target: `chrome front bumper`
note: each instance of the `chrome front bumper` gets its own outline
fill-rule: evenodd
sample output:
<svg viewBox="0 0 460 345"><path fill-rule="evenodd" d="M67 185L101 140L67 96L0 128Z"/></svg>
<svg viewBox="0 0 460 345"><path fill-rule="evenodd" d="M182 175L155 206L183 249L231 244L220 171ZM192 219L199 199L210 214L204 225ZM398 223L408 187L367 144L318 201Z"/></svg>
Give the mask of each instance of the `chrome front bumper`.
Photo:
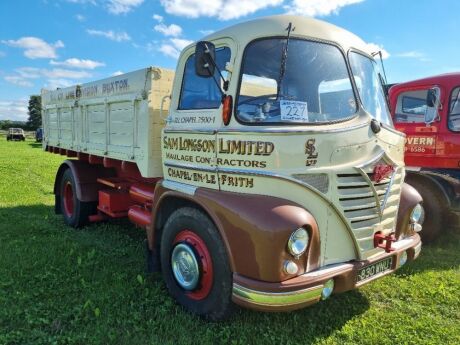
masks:
<svg viewBox="0 0 460 345"><path fill-rule="evenodd" d="M325 283L330 279L334 279L335 285L333 293L338 293L350 290L361 286L369 282L391 273L400 268L400 255L407 250L408 256L408 262L414 260L419 256L421 249L421 243L419 235L417 235L395 242L393 246L395 250L390 253L383 253L364 261L358 261L327 266L280 283L269 283L257 281L234 274L233 293L233 301L238 304L253 309L267 311L272 311L295 310L315 303L320 300ZM357 284L357 274L360 268L381 260L391 256L394 257L392 262L392 268Z"/></svg>

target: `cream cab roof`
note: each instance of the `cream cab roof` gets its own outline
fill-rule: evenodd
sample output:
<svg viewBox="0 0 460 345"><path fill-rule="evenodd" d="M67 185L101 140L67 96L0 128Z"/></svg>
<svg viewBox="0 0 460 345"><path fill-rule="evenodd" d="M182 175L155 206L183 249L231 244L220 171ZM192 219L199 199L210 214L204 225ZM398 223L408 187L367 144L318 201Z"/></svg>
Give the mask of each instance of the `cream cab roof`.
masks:
<svg viewBox="0 0 460 345"><path fill-rule="evenodd" d="M219 38L228 37L237 42L240 46L245 47L251 41L258 38L270 36L286 36L289 23L295 28L291 33L291 37L298 37L335 42L339 45L346 51L352 47L368 54L373 53L369 51L365 42L357 36L348 31L329 23L312 18L300 16L286 15L278 15L276 16L264 17L234 25L206 36L203 40L211 40Z"/></svg>

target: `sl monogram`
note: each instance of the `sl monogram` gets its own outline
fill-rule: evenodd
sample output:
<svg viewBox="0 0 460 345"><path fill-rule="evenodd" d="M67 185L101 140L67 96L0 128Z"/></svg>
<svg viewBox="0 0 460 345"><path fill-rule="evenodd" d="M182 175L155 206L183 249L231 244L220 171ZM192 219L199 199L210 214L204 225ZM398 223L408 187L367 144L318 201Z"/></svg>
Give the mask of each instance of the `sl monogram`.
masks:
<svg viewBox="0 0 460 345"><path fill-rule="evenodd" d="M305 147L305 154L307 155L306 166L309 166L316 165L318 156L315 145L316 139L310 139L306 140Z"/></svg>

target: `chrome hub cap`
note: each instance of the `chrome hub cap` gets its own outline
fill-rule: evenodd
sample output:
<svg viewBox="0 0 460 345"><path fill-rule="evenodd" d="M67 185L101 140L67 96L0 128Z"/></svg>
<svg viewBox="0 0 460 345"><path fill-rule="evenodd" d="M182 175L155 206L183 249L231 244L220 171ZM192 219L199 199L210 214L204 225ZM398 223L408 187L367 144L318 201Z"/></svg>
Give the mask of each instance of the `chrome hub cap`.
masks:
<svg viewBox="0 0 460 345"><path fill-rule="evenodd" d="M198 262L192 247L185 243L178 243L174 248L171 255L171 264L174 277L179 285L186 290L192 290L196 288L198 284L200 278L200 274Z"/></svg>

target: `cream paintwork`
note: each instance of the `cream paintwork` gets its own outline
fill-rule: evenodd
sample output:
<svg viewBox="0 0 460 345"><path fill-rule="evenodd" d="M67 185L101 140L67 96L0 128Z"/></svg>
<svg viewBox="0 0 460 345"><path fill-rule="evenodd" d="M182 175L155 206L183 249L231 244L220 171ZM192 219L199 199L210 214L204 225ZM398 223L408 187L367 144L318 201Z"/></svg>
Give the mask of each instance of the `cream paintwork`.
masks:
<svg viewBox="0 0 460 345"><path fill-rule="evenodd" d="M118 76L80 85L81 97L76 98L77 86L60 89L53 91L42 90L42 113L44 133L43 147L51 146L117 159L136 162L142 175L146 177L162 176L162 171L160 141L161 133L169 104L169 99L165 99L163 104L164 114L160 114L162 98L171 94L174 72L170 70L150 67ZM107 87L125 79L127 86L112 90ZM106 87L106 92L104 92L104 83Z"/></svg>
<svg viewBox="0 0 460 345"><path fill-rule="evenodd" d="M212 41L217 48L225 46L231 48L231 56L227 69L229 82L229 95L236 95L237 91L242 57L244 49L248 43L258 38L278 36L286 36L286 29L291 21L295 28L290 37L325 41L335 44L342 49L345 55L352 48L368 54L367 46L359 37L334 25L316 19L296 16L281 15L262 18L238 24L206 36L204 40ZM187 58L194 53L194 43L182 50L176 70L181 72L176 74L171 102L170 117L171 122L168 128L206 129L219 129L225 127L222 122L220 110L178 110L179 99L182 82L182 76ZM190 115L208 116L216 120L211 124L196 123L185 127L175 124L175 119ZM246 129L247 126L240 124L233 118L230 125L232 129ZM341 128L340 124L331 127Z"/></svg>
<svg viewBox="0 0 460 345"><path fill-rule="evenodd" d="M404 137L384 129L377 136L370 130L367 124L359 128L346 130L346 126L342 123L344 131L333 133L323 132L309 133L237 132L217 132L217 165L211 167L201 166L197 169L217 169L219 185L210 184L205 187L240 193L250 193L284 198L296 202L312 213L318 223L321 237L322 255L321 261L323 265L341 262L357 258L365 259L382 252L382 249L374 249L369 239L366 250L356 250L352 233L337 211L331 208L331 204L339 204L337 193L335 174L354 172L355 167L359 166L384 151L398 167L403 167L402 152ZM273 142L275 149L269 156L246 155L219 153L220 138L225 143L232 140L239 141L248 141ZM291 179L293 174L326 174L329 178L329 188L325 194L301 186ZM306 167L305 142L309 139L315 139L317 144L318 161L315 167ZM253 179L253 187L228 185L223 182L223 175L228 176ZM258 169L221 164L226 159L232 164L240 160L266 162L266 167ZM165 160L165 165L174 165L179 170L190 170L190 164L177 160ZM397 197L390 201L398 205L401 180L399 175L397 189ZM184 133L175 133L167 131L167 137L184 137ZM189 151L165 150L165 152L174 152L179 155L190 154ZM171 178L172 180L183 183L191 183L182 178ZM200 153L191 153L195 157L200 157ZM393 220L389 230L395 225ZM393 145L387 143L391 138ZM350 120L348 126L355 122ZM186 138L192 138L189 133Z"/></svg>

